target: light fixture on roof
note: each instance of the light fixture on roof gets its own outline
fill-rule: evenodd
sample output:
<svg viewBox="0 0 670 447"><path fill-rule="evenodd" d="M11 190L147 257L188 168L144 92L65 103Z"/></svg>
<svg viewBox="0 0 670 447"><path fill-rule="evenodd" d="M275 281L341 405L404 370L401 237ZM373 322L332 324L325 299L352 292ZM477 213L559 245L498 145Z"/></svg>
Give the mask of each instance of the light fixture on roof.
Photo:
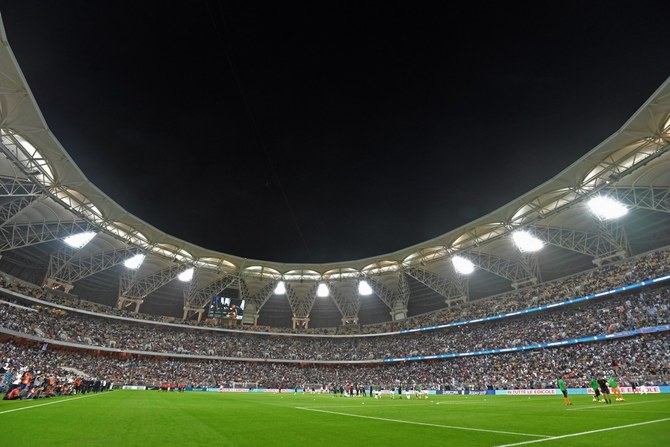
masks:
<svg viewBox="0 0 670 447"><path fill-rule="evenodd" d="M132 257L128 259L123 263L125 267L129 269L134 270L138 269L142 264L146 256L147 255L141 254L137 254Z"/></svg>
<svg viewBox="0 0 670 447"><path fill-rule="evenodd" d="M64 242L69 246L73 248L79 249L85 246L89 242L96 236L96 232L83 232L68 236L68 237L64 238Z"/></svg>
<svg viewBox="0 0 670 447"><path fill-rule="evenodd" d="M627 214L628 210L623 204L607 196L596 196L588 201L587 204L593 214L601 220L617 219Z"/></svg>
<svg viewBox="0 0 670 447"><path fill-rule="evenodd" d="M282 295L286 294L286 286L284 281L282 280L280 280L277 284L274 290L274 294L278 295Z"/></svg>
<svg viewBox="0 0 670 447"><path fill-rule="evenodd" d="M328 286L324 283L319 283L316 294L317 294L317 296L322 298L324 297L328 297L330 293L329 290Z"/></svg>
<svg viewBox="0 0 670 447"><path fill-rule="evenodd" d="M513 233L512 236L515 244L520 251L525 252L534 252L539 250L543 248L544 244L542 241L531 234L527 231L523 230L518 230Z"/></svg>
<svg viewBox="0 0 670 447"><path fill-rule="evenodd" d="M452 259L452 263L456 272L460 274L468 275L474 272L474 264L469 260L463 257L459 256L453 256Z"/></svg>
<svg viewBox="0 0 670 447"><path fill-rule="evenodd" d="M362 296L368 296L372 294L373 290L367 281L363 279L363 280L359 281L358 286L358 294Z"/></svg>
<svg viewBox="0 0 670 447"><path fill-rule="evenodd" d="M178 275L178 279L183 282L189 282L193 278L194 272L194 268L192 267L184 271Z"/></svg>

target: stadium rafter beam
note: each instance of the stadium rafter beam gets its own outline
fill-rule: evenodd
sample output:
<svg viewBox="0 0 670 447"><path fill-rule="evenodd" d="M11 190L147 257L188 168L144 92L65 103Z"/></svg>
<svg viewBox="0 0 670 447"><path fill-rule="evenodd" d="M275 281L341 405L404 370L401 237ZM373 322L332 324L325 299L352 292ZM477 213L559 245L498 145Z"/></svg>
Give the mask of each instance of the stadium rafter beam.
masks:
<svg viewBox="0 0 670 447"><path fill-rule="evenodd" d="M52 185L55 181L54 174L49 161L34 146L21 136L10 129L4 128L0 131L0 150L4 153L6 157L15 167L44 191L48 185Z"/></svg>
<svg viewBox="0 0 670 447"><path fill-rule="evenodd" d="M637 208L670 213L670 187L658 187L650 186L642 187L638 186L632 187L614 186L606 189L605 193L619 201L627 205Z"/></svg>
<svg viewBox="0 0 670 447"><path fill-rule="evenodd" d="M201 309L211 302L212 297L231 286L237 283L239 277L236 275L225 273L220 277L215 279L204 286L198 288L197 285L198 269L196 269L194 276L192 279L184 289L184 306L187 307L197 309Z"/></svg>
<svg viewBox="0 0 670 447"><path fill-rule="evenodd" d="M467 301L468 297L468 278L464 275L457 275L453 272L448 279L427 270L415 267L409 267L404 271L410 276L445 298L445 303L451 303L456 300L461 301Z"/></svg>
<svg viewBox="0 0 670 447"><path fill-rule="evenodd" d="M0 197L17 197L36 196L41 195L43 190L42 186L31 181L12 177L0 176Z"/></svg>
<svg viewBox="0 0 670 447"><path fill-rule="evenodd" d="M45 281L50 278L57 280L56 276L62 271L65 267L74 257L77 253L78 249L68 246L53 253L49 257L49 263L45 277ZM68 284L72 284L68 281L62 281Z"/></svg>
<svg viewBox="0 0 670 447"><path fill-rule="evenodd" d="M142 300L151 293L156 290L175 279L181 273L190 268L188 264L175 264L148 275L139 278L139 271L128 271L120 276L119 283L119 299L136 300Z"/></svg>
<svg viewBox="0 0 670 447"><path fill-rule="evenodd" d="M245 307L244 311L243 322L256 325L262 308L272 296L279 281L274 279L271 280L255 294L251 294L245 280L241 277L239 286L240 298L245 301Z"/></svg>
<svg viewBox="0 0 670 447"><path fill-rule="evenodd" d="M629 242L623 223L619 220L602 220L594 216L593 218L603 237L618 249L614 254L595 258L593 262L598 265L600 265L608 259L623 259L631 253Z"/></svg>
<svg viewBox="0 0 670 447"><path fill-rule="evenodd" d="M400 270L398 273L398 289L395 295L392 308L391 309L390 314L393 321L406 319L408 316L408 305L411 294L411 292L407 276L404 270Z"/></svg>
<svg viewBox="0 0 670 447"><path fill-rule="evenodd" d="M76 256L78 250L66 249L60 250L50 256L50 260L46 278L67 284L72 284L80 280L113 267L122 263L140 252L139 248L131 247L93 253L83 256Z"/></svg>
<svg viewBox="0 0 670 447"><path fill-rule="evenodd" d="M315 301L318 284L317 282L305 292L301 290L303 293L298 294L296 290L290 283L286 283L286 295L293 314L294 319L298 318L301 319L308 319L309 317Z"/></svg>
<svg viewBox="0 0 670 447"><path fill-rule="evenodd" d="M342 316L342 324L348 324L345 322L349 322L352 324L357 324L359 316L359 313L361 306L360 298L357 292L357 281L353 288L353 292L343 293L336 285L339 282L329 282L328 285L331 291L330 297L331 296Z"/></svg>
<svg viewBox="0 0 670 447"><path fill-rule="evenodd" d="M609 229L597 223L600 232L593 232L581 231L563 227L556 227L535 225L531 227L535 235L547 243L556 246L587 255L597 259L609 256L617 252L624 250L627 244L622 239L616 239L622 235L616 236L610 234Z"/></svg>
<svg viewBox="0 0 670 447"><path fill-rule="evenodd" d="M393 304L395 300L395 293L389 289L380 282L370 277L366 277L366 280L370 286L373 291L379 298L389 309L393 308Z"/></svg>
<svg viewBox="0 0 670 447"><path fill-rule="evenodd" d="M0 207L0 222L4 224L17 215L22 211L30 206L36 200L38 196L14 196L13 198L1 206Z"/></svg>
<svg viewBox="0 0 670 447"><path fill-rule="evenodd" d="M98 227L86 221L50 222L44 221L42 222L18 223L7 224L0 227L0 252L20 248L64 238L72 234L83 232L96 231Z"/></svg>
<svg viewBox="0 0 670 447"><path fill-rule="evenodd" d="M463 256L472 262L478 267L496 275L511 281L513 285L520 285L528 283L535 283L539 281L537 267L525 258L536 258L532 255L518 260L514 260L483 252L474 251L470 251L463 254Z"/></svg>

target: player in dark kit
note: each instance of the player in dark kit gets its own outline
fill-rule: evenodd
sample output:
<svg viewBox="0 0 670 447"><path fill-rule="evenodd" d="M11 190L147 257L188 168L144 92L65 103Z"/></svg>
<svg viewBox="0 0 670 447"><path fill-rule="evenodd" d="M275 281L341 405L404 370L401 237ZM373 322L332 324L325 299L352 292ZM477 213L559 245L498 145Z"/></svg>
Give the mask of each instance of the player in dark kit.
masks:
<svg viewBox="0 0 670 447"><path fill-rule="evenodd" d="M594 393L593 401L595 402L599 402L600 400L600 393L598 381L594 378L593 378L590 383L590 387L593 389Z"/></svg>
<svg viewBox="0 0 670 447"><path fill-rule="evenodd" d="M608 385L607 380L603 378L598 380L599 387L604 399L606 404L611 404L610 393L610 391Z"/></svg>

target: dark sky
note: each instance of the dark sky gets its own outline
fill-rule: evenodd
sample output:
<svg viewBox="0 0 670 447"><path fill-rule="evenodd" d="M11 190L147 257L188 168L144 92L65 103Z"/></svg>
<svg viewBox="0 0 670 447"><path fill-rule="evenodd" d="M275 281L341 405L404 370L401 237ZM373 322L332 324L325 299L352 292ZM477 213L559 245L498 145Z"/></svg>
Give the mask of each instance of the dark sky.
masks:
<svg viewBox="0 0 670 447"><path fill-rule="evenodd" d="M667 32L668 2L533 2L533 6L504 2L442 2L439 9L416 2L314 2L296 6L239 1L140 2L42 1L0 1L9 42L50 128L89 179L130 212L170 234L211 249L245 257L283 262L322 262L357 259L393 251L445 233L499 207L557 174L619 128L670 74Z"/></svg>

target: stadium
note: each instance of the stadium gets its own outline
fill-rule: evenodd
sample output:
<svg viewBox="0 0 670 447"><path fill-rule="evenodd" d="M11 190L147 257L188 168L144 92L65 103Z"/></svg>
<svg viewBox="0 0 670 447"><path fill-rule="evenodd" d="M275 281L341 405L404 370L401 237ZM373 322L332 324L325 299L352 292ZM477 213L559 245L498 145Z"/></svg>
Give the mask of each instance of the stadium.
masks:
<svg viewBox="0 0 670 447"><path fill-rule="evenodd" d="M0 326L1 388L0 422L8 428L7 445L155 445L173 442L189 445L292 445L302 442L321 442L327 445L387 445L392 442L445 443L449 445L512 446L539 443L550 445L664 445L670 417L670 255L670 78L660 85L618 130L554 177L491 212L429 240L393 252L355 260L318 263L274 262L224 253L172 236L124 209L85 175L49 128L0 23L0 152ZM593 396L591 380L612 380L614 398Z"/></svg>

